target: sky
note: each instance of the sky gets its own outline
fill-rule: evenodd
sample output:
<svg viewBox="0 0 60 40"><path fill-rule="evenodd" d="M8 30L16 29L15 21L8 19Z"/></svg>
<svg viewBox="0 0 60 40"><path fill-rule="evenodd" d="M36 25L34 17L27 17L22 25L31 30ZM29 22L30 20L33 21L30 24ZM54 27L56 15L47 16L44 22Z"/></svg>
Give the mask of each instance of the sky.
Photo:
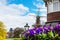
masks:
<svg viewBox="0 0 60 40"><path fill-rule="evenodd" d="M0 21L4 22L5 26L6 25L5 29L6 27L7 31L11 28L13 28L13 29L17 27L24 28L24 26L27 22L29 25L31 29L32 27L32 26L35 22L36 18L35 18L37 15L38 8L40 8L39 12L40 10L40 14L38 15L42 16L46 16L47 12L45 5L46 4L42 1L44 0L0 0ZM46 22L46 17L40 19L42 23L41 24L44 22Z"/></svg>

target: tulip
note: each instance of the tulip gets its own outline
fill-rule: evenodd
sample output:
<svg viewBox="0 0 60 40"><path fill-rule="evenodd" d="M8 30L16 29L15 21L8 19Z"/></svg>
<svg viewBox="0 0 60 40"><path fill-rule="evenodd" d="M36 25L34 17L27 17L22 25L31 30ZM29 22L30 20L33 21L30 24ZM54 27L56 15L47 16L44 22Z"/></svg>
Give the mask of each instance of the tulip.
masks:
<svg viewBox="0 0 60 40"><path fill-rule="evenodd" d="M29 31L30 36L34 35L34 31L32 29L30 30Z"/></svg>
<svg viewBox="0 0 60 40"><path fill-rule="evenodd" d="M38 38L40 40L42 37L42 40L46 40L46 38L53 40L52 39L53 37L57 37L60 36L60 24L57 24L53 27L49 26L51 25L47 26L45 25L42 27L35 27L24 32L21 34L25 34L26 37L30 36L31 38L30 39L32 40L33 37L31 36L36 36L36 38ZM48 34L48 38L47 36Z"/></svg>
<svg viewBox="0 0 60 40"><path fill-rule="evenodd" d="M37 28L38 27L34 27L33 30L36 30Z"/></svg>
<svg viewBox="0 0 60 40"><path fill-rule="evenodd" d="M42 32L44 30L40 27L36 29L36 33L38 34Z"/></svg>
<svg viewBox="0 0 60 40"><path fill-rule="evenodd" d="M45 26L43 30L45 31L43 32L47 34L49 30L48 29L47 27L46 28Z"/></svg>

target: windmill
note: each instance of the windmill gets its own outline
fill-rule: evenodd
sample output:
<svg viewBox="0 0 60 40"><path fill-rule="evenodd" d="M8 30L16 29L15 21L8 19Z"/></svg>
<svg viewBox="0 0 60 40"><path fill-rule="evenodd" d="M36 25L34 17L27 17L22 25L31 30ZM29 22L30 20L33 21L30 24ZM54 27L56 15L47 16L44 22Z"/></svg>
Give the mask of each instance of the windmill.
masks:
<svg viewBox="0 0 60 40"><path fill-rule="evenodd" d="M40 14L40 8L38 8L37 15L38 16L32 15L28 15L30 16L32 16L36 17L36 21L34 25L32 25L38 27L42 26L40 22L42 21L40 19L45 17L47 16L42 16L38 15Z"/></svg>

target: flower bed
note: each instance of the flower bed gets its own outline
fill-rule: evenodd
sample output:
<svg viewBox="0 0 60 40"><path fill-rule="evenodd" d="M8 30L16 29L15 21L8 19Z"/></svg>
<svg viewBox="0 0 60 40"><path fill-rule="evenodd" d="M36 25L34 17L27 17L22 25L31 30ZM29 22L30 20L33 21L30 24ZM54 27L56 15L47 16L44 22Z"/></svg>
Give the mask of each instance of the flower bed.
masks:
<svg viewBox="0 0 60 40"><path fill-rule="evenodd" d="M23 39L30 40L60 40L60 24L55 25L54 27L48 26L39 27L35 27L32 29L30 29L22 33L24 35L23 38Z"/></svg>

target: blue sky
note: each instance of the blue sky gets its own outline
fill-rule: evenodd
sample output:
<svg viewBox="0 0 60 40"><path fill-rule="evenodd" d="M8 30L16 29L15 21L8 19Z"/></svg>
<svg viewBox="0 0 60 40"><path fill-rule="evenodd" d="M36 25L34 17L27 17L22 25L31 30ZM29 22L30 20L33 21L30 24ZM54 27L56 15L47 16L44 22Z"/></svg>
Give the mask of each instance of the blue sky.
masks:
<svg viewBox="0 0 60 40"><path fill-rule="evenodd" d="M11 28L13 28L13 29L17 27L24 28L24 26L27 22L29 25L31 29L33 27L31 25L35 24L36 17L38 9L36 8L40 7L40 11L39 9L40 13L40 16L46 16L46 13L47 11L44 3L43 0L0 0L0 21L3 21L6 26L5 29L6 27L7 31ZM42 23L46 22L46 17L39 19L41 20L41 24L44 24Z"/></svg>
<svg viewBox="0 0 60 40"><path fill-rule="evenodd" d="M8 5L15 4L17 5L22 4L27 7L29 8L29 12L35 12L33 13L37 14L36 11L32 10L33 9L37 9L37 7L32 3L39 4L44 5L44 4L43 0L7 0L7 3ZM22 15L24 15L24 16L28 14L28 12ZM40 14L41 16L42 11Z"/></svg>

